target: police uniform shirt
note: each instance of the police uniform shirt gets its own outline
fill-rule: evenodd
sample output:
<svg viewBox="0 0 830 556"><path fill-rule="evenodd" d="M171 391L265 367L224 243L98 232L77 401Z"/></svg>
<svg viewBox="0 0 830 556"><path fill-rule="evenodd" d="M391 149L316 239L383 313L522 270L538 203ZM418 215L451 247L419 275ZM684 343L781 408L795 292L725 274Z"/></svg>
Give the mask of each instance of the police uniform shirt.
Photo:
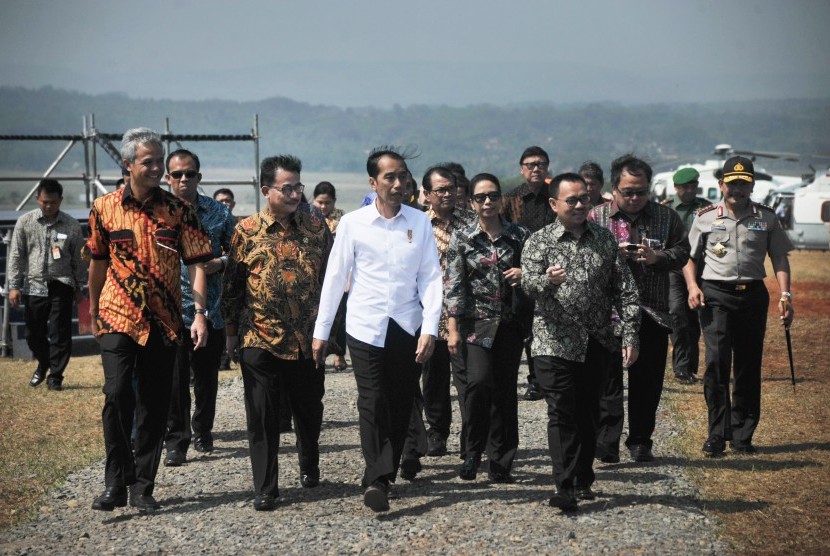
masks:
<svg viewBox="0 0 830 556"><path fill-rule="evenodd" d="M704 265L701 277L705 280L736 282L740 283L763 279L766 274L764 264L767 253L771 258L788 254L794 247L772 210L756 203L752 203L749 213L738 220L730 213L722 200L721 202L701 210L693 222L689 235L691 247L691 258L699 263L701 257Z"/></svg>

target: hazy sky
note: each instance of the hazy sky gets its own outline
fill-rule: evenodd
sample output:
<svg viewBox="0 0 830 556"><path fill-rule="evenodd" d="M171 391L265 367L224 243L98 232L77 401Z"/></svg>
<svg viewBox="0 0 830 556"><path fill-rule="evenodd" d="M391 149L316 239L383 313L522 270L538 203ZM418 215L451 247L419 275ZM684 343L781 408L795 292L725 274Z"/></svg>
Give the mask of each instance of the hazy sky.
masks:
<svg viewBox="0 0 830 556"><path fill-rule="evenodd" d="M300 101L346 106L432 104L466 105L480 103L617 101L622 103L726 100L830 96L830 0L652 0L625 2L614 0L481 0L358 0L326 1L238 0L234 1L4 0L0 9L0 85L36 87L48 85L91 93L118 92L144 98L256 100L280 95Z"/></svg>

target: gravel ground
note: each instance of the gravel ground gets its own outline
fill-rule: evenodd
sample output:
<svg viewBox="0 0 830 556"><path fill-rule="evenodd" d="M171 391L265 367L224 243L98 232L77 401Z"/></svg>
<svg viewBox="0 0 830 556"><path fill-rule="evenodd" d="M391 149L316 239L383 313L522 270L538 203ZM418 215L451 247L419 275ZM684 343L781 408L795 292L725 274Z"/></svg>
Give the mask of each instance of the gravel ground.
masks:
<svg viewBox="0 0 830 556"><path fill-rule="evenodd" d="M349 371L327 373L324 422L321 438L321 486L303 490L299 484L294 434L282 434L279 509L270 513L253 511L241 378L225 381L220 388L215 437L216 451L206 456L191 450L186 464L178 468L160 467L155 494L162 506L158 513L145 517L128 507L109 513L90 510L90 504L103 488L103 461L68 477L64 484L43 497L37 520L0 533L0 554L180 553L189 554L456 553L460 554L520 552L569 554L622 553L659 553L726 554L729 548L714 536L715 522L703 513L697 489L683 476L683 458L670 451L668 439L674 434L668 414L661 413L655 438L656 463L638 464L629 460L625 449L621 464L597 464L596 501L581 502L578 513L566 515L546 504L553 484L546 440L546 402L519 402L521 444L513 472L518 482L512 485L491 484L485 471L472 483L457 478L459 422L456 405L448 456L423 459L424 469L412 483L399 478L389 512L375 514L363 505L360 484L362 464L357 425L356 387Z"/></svg>

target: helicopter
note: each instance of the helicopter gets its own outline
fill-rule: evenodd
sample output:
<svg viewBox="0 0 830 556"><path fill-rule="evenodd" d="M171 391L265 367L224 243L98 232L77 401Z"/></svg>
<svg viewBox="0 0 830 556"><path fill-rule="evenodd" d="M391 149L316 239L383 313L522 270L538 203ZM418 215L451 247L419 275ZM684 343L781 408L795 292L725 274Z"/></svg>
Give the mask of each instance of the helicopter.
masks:
<svg viewBox="0 0 830 556"><path fill-rule="evenodd" d="M718 175L727 159L736 155L747 156L753 160L757 157L786 160L796 162L800 160L800 155L793 153L739 150L734 149L728 144L717 144L713 153L717 158L707 160L701 164L682 164L673 170L655 174L652 179L651 190L653 200L660 201L671 198L675 195L672 178L677 170L687 167L695 168L700 173L698 192L698 196L714 202L720 200L721 194L718 184ZM774 175L768 173L762 168L755 166L755 173L756 184L751 197L753 201L764 202L771 191L783 187L803 184L805 177Z"/></svg>
<svg viewBox="0 0 830 556"><path fill-rule="evenodd" d="M830 238L830 170L817 178L814 166L808 165L811 172L797 176L772 175L755 165L755 185L750 199L772 208L796 248L827 250ZM714 203L720 200L721 194L718 182L719 174L726 159L732 156L739 155L750 157L753 161L759 157L799 162L805 159L830 158L830 156L817 154L803 155L795 153L737 150L726 144L718 144L713 153L719 158L706 160L703 164L685 164L671 171L655 174L651 183L652 198L659 201L674 196L672 176L680 168L693 167L700 173L698 195Z"/></svg>

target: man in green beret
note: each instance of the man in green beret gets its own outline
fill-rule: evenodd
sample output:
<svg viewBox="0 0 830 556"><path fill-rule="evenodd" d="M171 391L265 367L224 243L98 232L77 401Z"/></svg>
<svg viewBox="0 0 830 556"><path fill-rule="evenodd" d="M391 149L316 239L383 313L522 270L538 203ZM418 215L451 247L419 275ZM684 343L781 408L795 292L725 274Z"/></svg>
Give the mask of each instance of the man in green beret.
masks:
<svg viewBox="0 0 830 556"><path fill-rule="evenodd" d="M673 327L671 337L673 349L672 354L672 361L675 377L678 382L686 384L695 384L699 360L699 340L701 332L697 311L691 310L688 306L688 293L682 271L671 271L669 276L670 286L670 312L673 322ZM688 233L698 210L712 203L704 198L697 197L699 182L699 172L695 168L687 167L679 169L673 176L675 195L667 204L679 214Z"/></svg>

